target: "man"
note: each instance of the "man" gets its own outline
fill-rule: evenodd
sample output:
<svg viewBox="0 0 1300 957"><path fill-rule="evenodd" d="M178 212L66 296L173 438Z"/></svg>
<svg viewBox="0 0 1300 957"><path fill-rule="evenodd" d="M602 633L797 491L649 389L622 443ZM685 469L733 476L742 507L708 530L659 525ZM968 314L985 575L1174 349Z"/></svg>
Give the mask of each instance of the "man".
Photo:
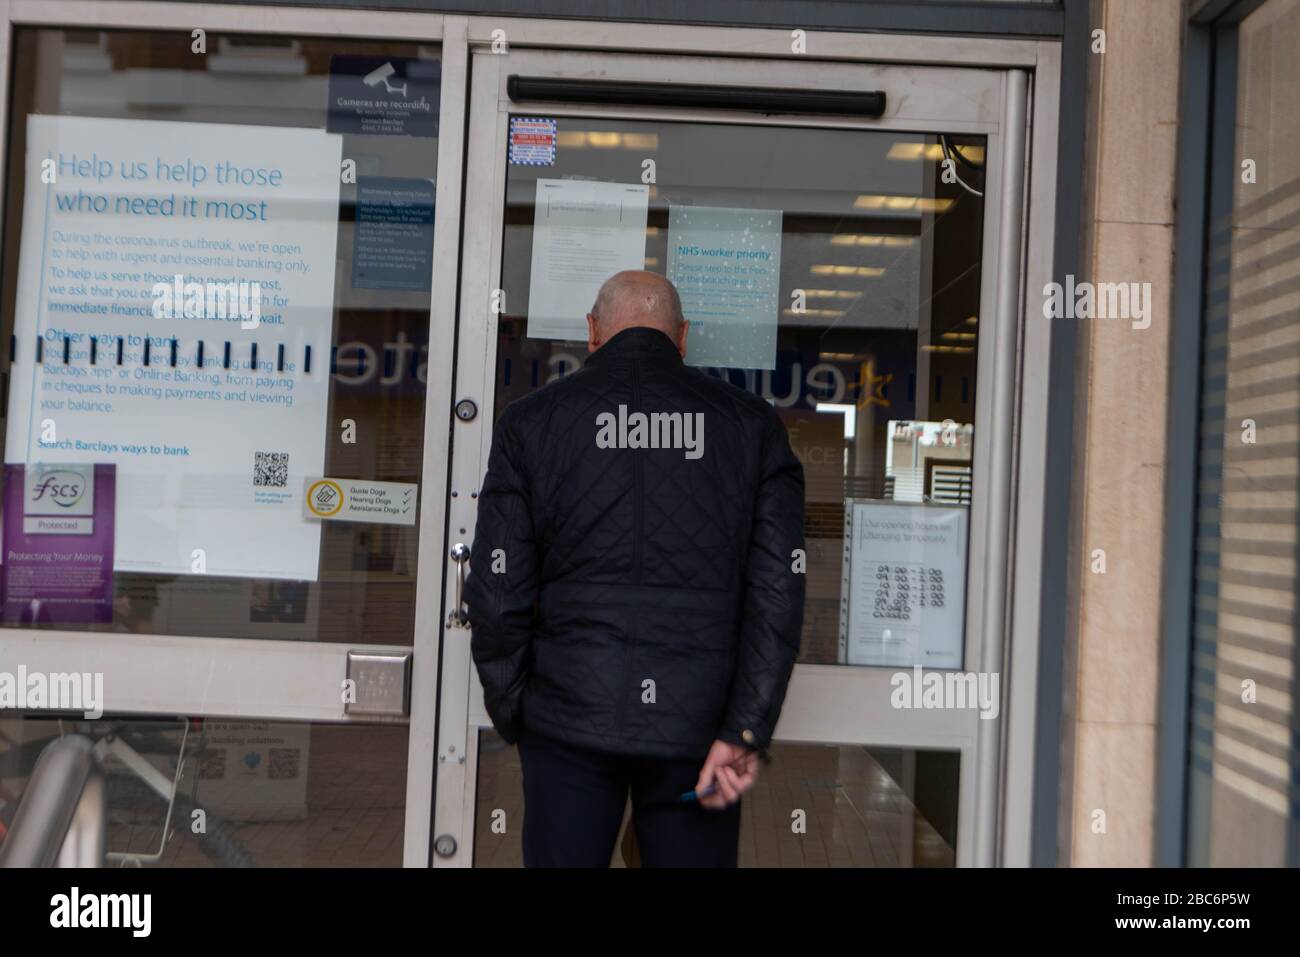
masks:
<svg viewBox="0 0 1300 957"><path fill-rule="evenodd" d="M524 778L523 846L526 866L608 866L630 790L638 847L645 866L736 866L741 795L753 785L781 708L800 640L803 603L803 473L775 410L765 400L685 365L688 329L675 288L660 275L629 270L605 282L587 318L590 355L582 369L509 405L498 421L479 504L467 591L474 655L492 722L506 742L518 743Z"/></svg>

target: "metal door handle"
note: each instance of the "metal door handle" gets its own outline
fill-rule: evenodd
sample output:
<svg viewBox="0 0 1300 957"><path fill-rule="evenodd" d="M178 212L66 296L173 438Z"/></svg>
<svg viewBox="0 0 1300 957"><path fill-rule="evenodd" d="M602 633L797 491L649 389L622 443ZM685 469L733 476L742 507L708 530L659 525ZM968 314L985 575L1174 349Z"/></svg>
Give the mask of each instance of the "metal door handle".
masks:
<svg viewBox="0 0 1300 957"><path fill-rule="evenodd" d="M456 628L467 628L469 624L469 614L463 603L464 588L466 573L466 567L471 551L468 545L458 542L451 549L450 556L457 564L457 572L454 610L449 612L446 625L447 629Z"/></svg>

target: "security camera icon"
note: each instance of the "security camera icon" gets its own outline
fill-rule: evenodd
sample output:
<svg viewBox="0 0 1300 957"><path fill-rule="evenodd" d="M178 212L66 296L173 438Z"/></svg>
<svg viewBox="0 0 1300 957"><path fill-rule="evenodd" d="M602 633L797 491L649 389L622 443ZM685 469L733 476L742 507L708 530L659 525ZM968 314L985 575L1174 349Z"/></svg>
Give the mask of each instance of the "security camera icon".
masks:
<svg viewBox="0 0 1300 957"><path fill-rule="evenodd" d="M399 85L392 84L388 79L397 73L395 68L389 61L372 71L363 78L363 82L370 87L377 87L381 82L389 93L399 93L406 96L407 86L404 82Z"/></svg>

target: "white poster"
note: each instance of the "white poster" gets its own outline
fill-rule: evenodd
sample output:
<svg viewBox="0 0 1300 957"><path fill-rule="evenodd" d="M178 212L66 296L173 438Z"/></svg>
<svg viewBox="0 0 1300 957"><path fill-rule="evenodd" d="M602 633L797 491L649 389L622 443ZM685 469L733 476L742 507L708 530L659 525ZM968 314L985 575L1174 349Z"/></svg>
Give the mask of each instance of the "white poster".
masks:
<svg viewBox="0 0 1300 957"><path fill-rule="evenodd" d="M775 369L780 300L780 275L783 211L673 205L670 209L667 276L677 288L690 327L686 360L689 365L714 368Z"/></svg>
<svg viewBox="0 0 1300 957"><path fill-rule="evenodd" d="M588 336L586 317L603 282L619 271L644 269L646 228L649 194L647 185L573 180L537 179L529 294L527 336L531 338L585 341Z"/></svg>
<svg viewBox="0 0 1300 957"><path fill-rule="evenodd" d="M34 115L28 119L25 197L5 461L12 463L61 462L116 463L116 571L313 580L317 577L321 525L303 518L300 501L303 478L323 472L339 195L341 137L318 130Z"/></svg>
<svg viewBox="0 0 1300 957"><path fill-rule="evenodd" d="M307 787L312 726L308 725L249 721L220 721L207 719L204 723L206 747L199 765L196 797L207 811L233 822L298 821L307 817Z"/></svg>
<svg viewBox="0 0 1300 957"><path fill-rule="evenodd" d="M897 504L849 499L846 503L844 572L840 660L853 665L943 668L962 668L968 515L967 508Z"/></svg>

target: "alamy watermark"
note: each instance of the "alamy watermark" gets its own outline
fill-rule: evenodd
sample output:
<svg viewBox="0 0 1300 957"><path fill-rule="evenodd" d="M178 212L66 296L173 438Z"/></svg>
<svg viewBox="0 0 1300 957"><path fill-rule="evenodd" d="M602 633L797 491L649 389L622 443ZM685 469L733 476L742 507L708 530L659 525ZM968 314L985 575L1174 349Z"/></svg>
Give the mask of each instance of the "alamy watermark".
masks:
<svg viewBox="0 0 1300 957"><path fill-rule="evenodd" d="M28 672L26 666L19 665L16 672L0 671L0 709L80 711L88 721L102 717L104 704L103 685L104 673L62 673Z"/></svg>
<svg viewBox="0 0 1300 957"><path fill-rule="evenodd" d="M597 414L596 424L599 428L596 439L597 446L602 449L683 449L687 460L700 459L704 453L704 413L628 412L627 406L619 404L617 416L610 411Z"/></svg>
<svg viewBox="0 0 1300 957"><path fill-rule="evenodd" d="M54 928L115 928L131 930L133 938L149 937L151 932L151 893L82 893L78 886L72 886L67 894L57 894L51 897L50 926Z"/></svg>
<svg viewBox="0 0 1300 957"><path fill-rule="evenodd" d="M171 283L157 281L152 288L153 301L152 314L154 318L176 319L185 318L233 319L238 318L242 329L258 328L261 316L262 293L260 283L253 281L186 281L183 274L175 274Z"/></svg>
<svg viewBox="0 0 1300 957"><path fill-rule="evenodd" d="M1134 330L1145 330L1151 325L1152 293L1151 283L1126 282L1106 283L1076 282L1074 275L1066 275L1066 283L1048 282L1043 289L1044 300L1043 311L1044 318L1113 319L1129 319Z"/></svg>
<svg viewBox="0 0 1300 957"><path fill-rule="evenodd" d="M1000 710L999 677L997 673L942 671L926 671L918 664L909 672L896 672L891 676L890 683L893 690L890 697L891 706L897 709L953 710L966 709L978 709L980 718L990 720L997 717Z"/></svg>

